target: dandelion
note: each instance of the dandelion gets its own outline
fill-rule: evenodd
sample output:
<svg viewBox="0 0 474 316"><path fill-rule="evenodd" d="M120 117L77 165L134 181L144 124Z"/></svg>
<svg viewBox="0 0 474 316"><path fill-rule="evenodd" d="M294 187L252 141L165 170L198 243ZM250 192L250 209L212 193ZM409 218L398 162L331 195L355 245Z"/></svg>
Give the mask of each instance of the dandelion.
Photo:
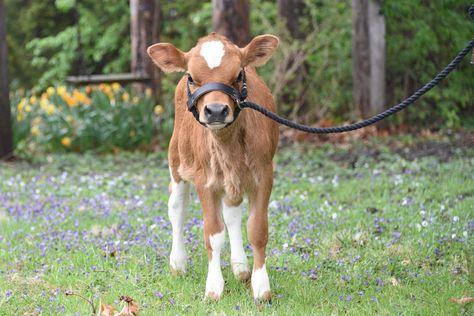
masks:
<svg viewBox="0 0 474 316"><path fill-rule="evenodd" d="M70 147L71 145L71 139L68 137L63 137L61 140L61 144L65 147Z"/></svg>
<svg viewBox="0 0 474 316"><path fill-rule="evenodd" d="M156 105L154 108L154 112L156 116L158 116L162 114L163 112L164 114L164 109L162 105Z"/></svg>

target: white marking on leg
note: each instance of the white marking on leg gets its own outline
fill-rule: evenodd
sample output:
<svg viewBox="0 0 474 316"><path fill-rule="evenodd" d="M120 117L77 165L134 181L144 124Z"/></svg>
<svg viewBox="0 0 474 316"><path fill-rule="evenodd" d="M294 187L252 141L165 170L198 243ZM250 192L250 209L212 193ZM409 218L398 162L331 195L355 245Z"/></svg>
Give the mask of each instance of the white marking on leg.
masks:
<svg viewBox="0 0 474 316"><path fill-rule="evenodd" d="M253 293L254 299L264 298L264 294L270 292L270 287L268 275L266 269L265 264L259 269L257 269L253 271L251 278L251 282Z"/></svg>
<svg viewBox="0 0 474 316"><path fill-rule="evenodd" d="M214 234L209 236L209 240L212 251L212 258L209 262L208 272L206 284L206 297L211 297L215 299L219 299L223 291L224 285L224 280L222 275L220 259L220 253L225 241L225 229L223 229L222 232Z"/></svg>
<svg viewBox="0 0 474 316"><path fill-rule="evenodd" d="M247 256L246 255L243 247L242 232L242 223L241 225L243 209L241 205L234 207L228 206L222 201L223 209L223 216L225 224L227 228L230 242L231 250L231 260L233 272L236 277L240 277L242 272L249 272Z"/></svg>
<svg viewBox="0 0 474 316"><path fill-rule="evenodd" d="M168 204L168 215L172 225L172 247L170 255L170 265L174 272L184 273L186 270L187 257L184 242L183 230L185 217L186 215L190 197L190 184L183 181L178 183L174 182L172 175L171 177L171 192Z"/></svg>
<svg viewBox="0 0 474 316"><path fill-rule="evenodd" d="M217 67L220 66L223 57L225 52L223 43L220 41L209 41L202 44L200 52L201 56L205 59L209 68L212 69Z"/></svg>

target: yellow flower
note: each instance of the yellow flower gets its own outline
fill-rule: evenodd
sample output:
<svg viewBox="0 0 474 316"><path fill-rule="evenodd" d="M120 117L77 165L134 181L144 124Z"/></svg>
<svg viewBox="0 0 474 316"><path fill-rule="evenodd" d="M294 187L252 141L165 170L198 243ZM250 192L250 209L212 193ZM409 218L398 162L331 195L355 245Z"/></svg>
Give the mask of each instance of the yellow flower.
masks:
<svg viewBox="0 0 474 316"><path fill-rule="evenodd" d="M133 130L132 129L129 133L129 137L132 138L134 138L136 136L136 132Z"/></svg>
<svg viewBox="0 0 474 316"><path fill-rule="evenodd" d="M114 82L116 83L112 83L111 85L112 89L114 92L118 92L121 88L121 87L120 83Z"/></svg>
<svg viewBox="0 0 474 316"><path fill-rule="evenodd" d="M29 103L33 105L34 104L36 103L37 99L35 95L32 95L29 100Z"/></svg>
<svg viewBox="0 0 474 316"><path fill-rule="evenodd" d="M26 105L25 108L25 112L27 113L31 112L32 109L30 105Z"/></svg>
<svg viewBox="0 0 474 316"><path fill-rule="evenodd" d="M39 126L37 125L33 125L30 130L30 131L33 136L37 136L40 135L41 132Z"/></svg>
<svg viewBox="0 0 474 316"><path fill-rule="evenodd" d="M52 104L48 104L48 105L45 110L48 115L49 115L53 114L56 110L56 107Z"/></svg>
<svg viewBox="0 0 474 316"><path fill-rule="evenodd" d="M92 100L89 98L83 93L76 89L73 92L73 98L80 103L82 103L88 105L92 103Z"/></svg>
<svg viewBox="0 0 474 316"><path fill-rule="evenodd" d="M139 98L136 96L135 95L132 99L132 103L134 104L138 104L139 102Z"/></svg>
<svg viewBox="0 0 474 316"><path fill-rule="evenodd" d="M126 92L125 91L122 95L122 99L124 102L128 102L130 98L129 94Z"/></svg>
<svg viewBox="0 0 474 316"><path fill-rule="evenodd" d="M164 111L164 109L162 105L156 105L154 108L154 112L156 116L157 116L161 115Z"/></svg>
<svg viewBox="0 0 474 316"><path fill-rule="evenodd" d="M146 96L150 97L152 94L152 90L149 88L148 87L145 91Z"/></svg>
<svg viewBox="0 0 474 316"><path fill-rule="evenodd" d="M70 94L67 94L63 95L63 98L65 102L66 102L68 106L72 108L77 106L78 104L77 100L69 95Z"/></svg>
<svg viewBox="0 0 474 316"><path fill-rule="evenodd" d="M61 144L65 147L70 147L72 142L70 138L68 137L63 137L61 140Z"/></svg>
<svg viewBox="0 0 474 316"><path fill-rule="evenodd" d="M46 91L46 94L50 97L55 94L55 88L53 87L48 87Z"/></svg>
<svg viewBox="0 0 474 316"><path fill-rule="evenodd" d="M85 92L88 94L90 94L92 91L93 90L91 86L89 85L88 84L85 88Z"/></svg>
<svg viewBox="0 0 474 316"><path fill-rule="evenodd" d="M63 97L67 92L67 90L65 86L59 86L57 89L57 94Z"/></svg>
<svg viewBox="0 0 474 316"><path fill-rule="evenodd" d="M47 98L43 98L43 96L40 101L40 105L41 109L45 110L45 112L49 104L49 102Z"/></svg>
<svg viewBox="0 0 474 316"><path fill-rule="evenodd" d="M65 118L65 119L68 123L72 123L74 120L74 119L71 115L67 115Z"/></svg>
<svg viewBox="0 0 474 316"><path fill-rule="evenodd" d="M27 104L27 100L23 98L22 100L21 98L21 100L17 106L17 109L18 113L22 113L24 108Z"/></svg>

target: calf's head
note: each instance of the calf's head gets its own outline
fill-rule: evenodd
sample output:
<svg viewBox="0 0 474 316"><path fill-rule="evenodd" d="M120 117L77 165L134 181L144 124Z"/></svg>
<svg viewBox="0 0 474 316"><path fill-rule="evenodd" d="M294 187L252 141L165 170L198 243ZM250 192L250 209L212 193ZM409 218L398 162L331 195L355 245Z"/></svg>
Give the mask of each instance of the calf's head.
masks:
<svg viewBox="0 0 474 316"><path fill-rule="evenodd" d="M279 39L272 35L263 35L255 37L246 47L240 48L223 36L213 33L200 39L196 46L187 52L183 52L171 44L167 43L160 43L150 46L147 51L154 63L164 72L183 71L188 72L191 93L201 86L210 82L219 82L240 90L242 82L242 70L247 66L257 67L265 64L278 46ZM221 91L209 91L198 99L196 105L199 121L205 126L214 130L221 129L234 121L236 117L235 113L238 105L229 95Z"/></svg>

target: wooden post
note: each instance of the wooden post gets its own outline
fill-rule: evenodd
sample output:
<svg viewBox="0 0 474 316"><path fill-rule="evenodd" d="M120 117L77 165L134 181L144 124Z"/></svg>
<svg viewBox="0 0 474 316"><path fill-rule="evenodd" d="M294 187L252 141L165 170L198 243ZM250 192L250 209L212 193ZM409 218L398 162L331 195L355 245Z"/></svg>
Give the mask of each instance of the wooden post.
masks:
<svg viewBox="0 0 474 316"><path fill-rule="evenodd" d="M234 43L240 47L245 46L250 41L249 20L249 12L250 6L248 0L212 0L213 10L213 28L215 32L225 36Z"/></svg>
<svg viewBox="0 0 474 316"><path fill-rule="evenodd" d="M11 115L9 97L8 65L8 61L6 37L6 17L4 0L0 0L0 159L8 159L12 157L13 153L13 136L11 122Z"/></svg>
<svg viewBox="0 0 474 316"><path fill-rule="evenodd" d="M151 77L152 89L156 102L159 103L159 97L161 90L161 76L158 68L153 65L146 51L147 47L155 43L159 42L159 38L161 19L160 0L130 0L131 24L131 73L145 74ZM143 92L147 86L143 83L135 83L134 88L138 91Z"/></svg>
<svg viewBox="0 0 474 316"><path fill-rule="evenodd" d="M364 118L371 116L383 110L385 106L385 19L381 12L382 4L383 0L352 0L352 20L353 28L352 33L352 62L353 84L353 102L354 110Z"/></svg>

